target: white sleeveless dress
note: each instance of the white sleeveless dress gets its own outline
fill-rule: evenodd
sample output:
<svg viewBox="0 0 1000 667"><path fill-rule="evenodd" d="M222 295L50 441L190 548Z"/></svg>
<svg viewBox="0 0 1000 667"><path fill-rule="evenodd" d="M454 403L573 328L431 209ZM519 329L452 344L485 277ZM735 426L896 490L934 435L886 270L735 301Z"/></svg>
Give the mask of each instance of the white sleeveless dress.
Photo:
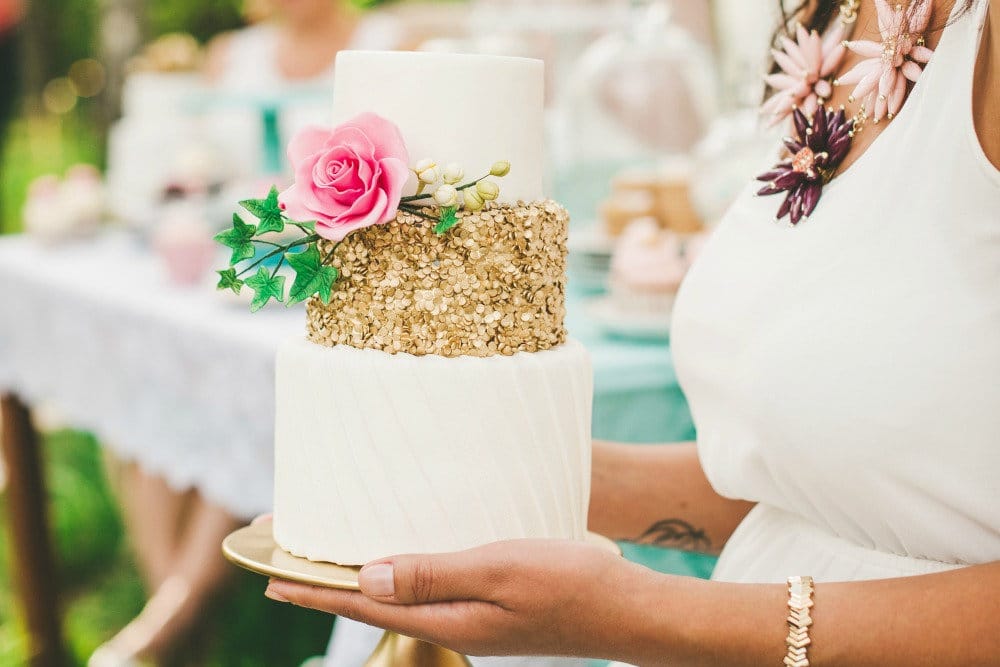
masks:
<svg viewBox="0 0 1000 667"><path fill-rule="evenodd" d="M971 109L973 72L988 0L946 27L936 52L902 110L864 156L828 185L814 214L797 227L773 220L781 197L755 197L759 184L750 183L728 214L682 286L675 310L673 347L679 378L689 400L697 430L699 453L708 478L721 495L759 502L728 542L713 578L725 581L779 583L791 575L812 575L822 582L916 575L1000 559L1000 172L989 162L976 137Z"/></svg>

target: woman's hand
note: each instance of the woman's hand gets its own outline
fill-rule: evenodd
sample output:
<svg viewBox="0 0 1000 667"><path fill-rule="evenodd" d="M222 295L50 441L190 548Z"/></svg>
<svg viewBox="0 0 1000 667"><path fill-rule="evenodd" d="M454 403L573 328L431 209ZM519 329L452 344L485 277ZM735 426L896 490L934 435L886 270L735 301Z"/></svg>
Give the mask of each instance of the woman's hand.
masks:
<svg viewBox="0 0 1000 667"><path fill-rule="evenodd" d="M625 658L636 645L630 638L641 626L639 598L649 593L653 573L591 544L549 540L517 540L497 543L465 551L439 555L408 555L383 559L366 565L359 574L361 593L315 587L272 579L265 594L272 599L332 613L441 645L469 655L569 655L612 658Z"/></svg>

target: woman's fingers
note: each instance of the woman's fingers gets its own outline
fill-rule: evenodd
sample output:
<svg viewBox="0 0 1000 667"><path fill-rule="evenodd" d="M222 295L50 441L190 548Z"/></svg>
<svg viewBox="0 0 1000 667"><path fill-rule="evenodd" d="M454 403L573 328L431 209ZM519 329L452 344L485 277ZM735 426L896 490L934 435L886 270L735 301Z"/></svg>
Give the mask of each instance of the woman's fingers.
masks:
<svg viewBox="0 0 1000 667"><path fill-rule="evenodd" d="M367 596L382 602L411 605L457 600L478 600L493 602L497 587L506 577L505 558L494 549L481 548L452 553L432 555L403 555L370 563L360 570L359 582L362 592Z"/></svg>
<svg viewBox="0 0 1000 667"><path fill-rule="evenodd" d="M489 603L471 601L459 602L447 602L423 605L388 604L352 591L330 589L272 579L264 595L272 599L334 614L370 625L381 627L404 635L439 643L445 638L441 632L447 632L449 643L479 641L477 628L495 628L505 612L498 607Z"/></svg>
<svg viewBox="0 0 1000 667"><path fill-rule="evenodd" d="M253 518L250 525L257 525L261 523L268 522L272 521L273 517L273 513L268 513L259 515Z"/></svg>
<svg viewBox="0 0 1000 667"><path fill-rule="evenodd" d="M619 581L625 561L607 551L577 542L550 540L517 540L497 543L455 553L428 555L404 555L373 561L360 570L359 581L362 592L325 589L272 579L266 595L274 599L335 614L474 655L497 655L515 651L521 654L574 655L593 646L593 631L604 627L594 615L605 600L607 587L635 590Z"/></svg>

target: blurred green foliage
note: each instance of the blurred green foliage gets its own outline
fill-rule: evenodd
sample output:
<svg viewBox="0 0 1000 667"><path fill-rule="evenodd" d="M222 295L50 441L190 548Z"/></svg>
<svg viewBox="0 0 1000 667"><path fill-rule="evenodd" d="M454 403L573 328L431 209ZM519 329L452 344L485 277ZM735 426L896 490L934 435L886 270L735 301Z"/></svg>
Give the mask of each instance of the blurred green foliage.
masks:
<svg viewBox="0 0 1000 667"><path fill-rule="evenodd" d="M98 35L102 3L91 0L31 0L28 10L43 18L46 29L40 34L37 52L44 60L40 63L43 80L65 75L70 65L80 58L95 57L99 50ZM145 11L141 23L143 41L148 41L167 33L180 31L192 34L199 42L204 43L221 32L241 27L244 23L241 11L244 0L137 0L134 5ZM349 0L350 4L365 9L387 4L391 0Z"/></svg>
<svg viewBox="0 0 1000 667"><path fill-rule="evenodd" d="M63 175L69 166L82 162L100 166L104 148L90 121L90 100L81 100L79 108L63 116L46 115L17 119L11 125L6 142L0 155L0 233L12 233L21 229L20 213L29 183L40 175L47 174Z"/></svg>
<svg viewBox="0 0 1000 667"><path fill-rule="evenodd" d="M65 606L65 634L75 662L82 667L93 650L130 620L141 608L146 594L129 552L115 503L104 475L99 445L91 435L64 429L50 434L45 438L45 457L51 516L60 569L60 580ZM263 596L264 578L234 569L232 583L216 601L188 644L193 654L178 656L178 664L208 667L297 667L305 658L323 653L331 630L330 616L268 601ZM0 532L0 666L27 665L25 635L15 612L6 532Z"/></svg>
<svg viewBox="0 0 1000 667"><path fill-rule="evenodd" d="M204 43L220 32L240 27L243 23L241 15L242 0L212 0L208 3L204 0L153 0L146 3L148 37L155 37L166 33L181 31L191 33L199 42Z"/></svg>
<svg viewBox="0 0 1000 667"><path fill-rule="evenodd" d="M101 18L100 14L102 3L91 0L30 0L29 11L43 19L46 28L38 34L39 45L36 51L42 59L39 64L43 81L66 74L70 65L80 58L95 57L99 51L98 30ZM135 5L146 10L141 25L144 42L166 33L178 31L189 32L203 43L220 32L240 27L243 23L240 11L242 0L141 0Z"/></svg>
<svg viewBox="0 0 1000 667"><path fill-rule="evenodd" d="M73 555L70 559L64 561L61 573L64 585L72 588L75 582L88 580L106 570L107 564L117 550L122 540L122 529L114 503L105 486L97 442L91 435L69 431L57 431L48 438L47 446L52 458L53 466L48 472L48 490L53 513L51 518L58 553Z"/></svg>
<svg viewBox="0 0 1000 667"><path fill-rule="evenodd" d="M97 100L80 99L76 109L63 116L44 114L15 119L7 129L5 140L0 130L0 166L0 234L20 230L20 213L29 183L40 175L50 173L60 175L72 164L83 162L100 166L103 161L103 137L94 121L98 117ZM40 87L51 79L66 75L71 65L79 59L99 56L99 31L102 3L91 0L32 0L28 6L32 15L45 29L35 31L36 43L24 53L34 54L36 60L30 65L36 76L20 78L25 85L33 78ZM137 0L136 5L145 8L141 27L144 41L175 30L189 32L203 42L220 32L242 26L241 0ZM22 90L21 94L38 95L41 90Z"/></svg>
<svg viewBox="0 0 1000 667"><path fill-rule="evenodd" d="M40 61L36 64L44 81L59 76L65 76L70 65L78 59L93 56L97 48L98 11L101 3L90 0L31 0L28 4L28 11L34 16L40 17L44 22L45 29L38 33L34 52L40 56Z"/></svg>

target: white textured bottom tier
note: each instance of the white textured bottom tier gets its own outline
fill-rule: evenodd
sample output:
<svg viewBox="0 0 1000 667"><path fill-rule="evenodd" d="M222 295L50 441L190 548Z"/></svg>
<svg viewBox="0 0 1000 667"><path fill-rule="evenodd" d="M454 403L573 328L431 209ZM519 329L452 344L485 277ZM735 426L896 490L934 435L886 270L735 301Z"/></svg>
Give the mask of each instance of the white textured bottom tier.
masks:
<svg viewBox="0 0 1000 667"><path fill-rule="evenodd" d="M575 340L548 351L482 358L397 355L342 346L328 348L298 337L282 344L277 358L274 532L277 543L295 555L352 566L397 553L454 551L504 539L529 538L585 538L590 485L592 372L585 348Z"/></svg>

